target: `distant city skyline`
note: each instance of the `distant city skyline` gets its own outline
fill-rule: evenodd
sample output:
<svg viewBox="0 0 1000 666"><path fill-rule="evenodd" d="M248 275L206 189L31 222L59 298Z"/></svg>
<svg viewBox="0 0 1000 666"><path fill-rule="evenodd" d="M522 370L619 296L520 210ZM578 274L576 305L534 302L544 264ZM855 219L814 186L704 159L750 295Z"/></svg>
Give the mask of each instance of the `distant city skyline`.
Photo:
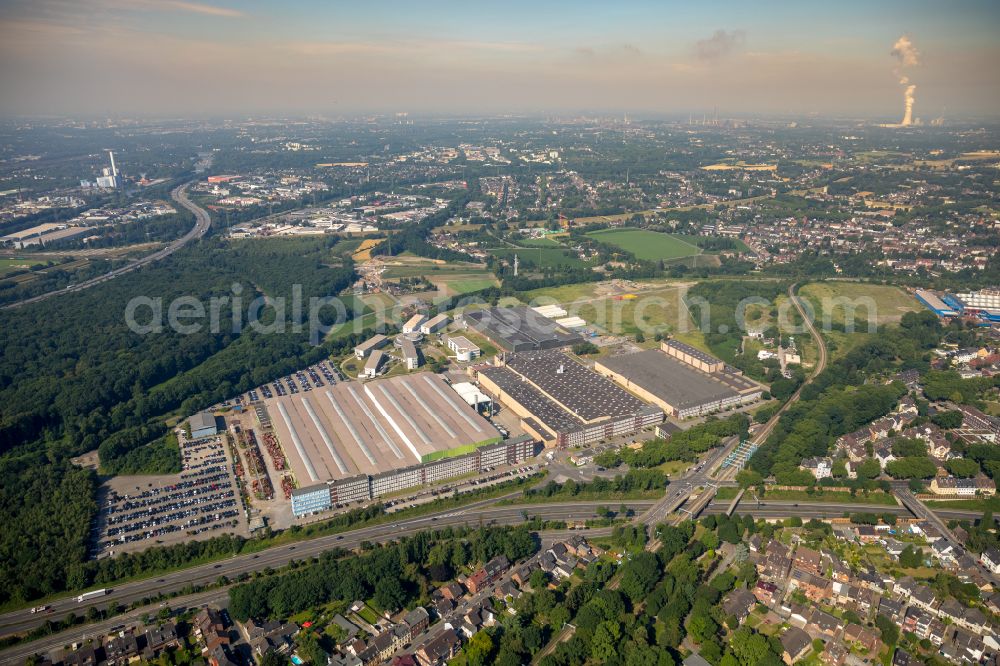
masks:
<svg viewBox="0 0 1000 666"><path fill-rule="evenodd" d="M311 1L287 3L222 0L11 0L0 6L0 115L200 115L410 113L418 114L567 113L582 111L644 115L713 114L717 108L720 117L756 115L865 117L900 123L908 99L914 121L997 116L1000 98L1000 4L993 2L844 2L821 5L789 2L717 3L532 3L384 2L359 4ZM897 48L902 37L915 51L903 53Z"/></svg>

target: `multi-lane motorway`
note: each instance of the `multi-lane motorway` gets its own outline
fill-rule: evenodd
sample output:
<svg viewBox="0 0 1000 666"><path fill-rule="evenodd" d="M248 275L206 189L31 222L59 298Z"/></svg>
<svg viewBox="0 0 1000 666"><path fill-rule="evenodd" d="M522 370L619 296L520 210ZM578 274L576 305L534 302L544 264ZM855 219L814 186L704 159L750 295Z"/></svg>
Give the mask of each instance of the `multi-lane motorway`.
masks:
<svg viewBox="0 0 1000 666"><path fill-rule="evenodd" d="M393 522L272 548L174 572L160 576L113 586L110 594L81 604L73 597L51 601L51 613L32 615L26 610L10 612L0 616L0 635L23 632L41 624L49 617L64 618L70 611L79 615L91 606L104 609L111 603L128 605L136 601L181 589L187 585L200 585L214 582L222 575L234 580L241 574L263 569L281 567L293 560L309 559L333 548L357 548L363 541L384 542L436 527L489 524L515 525L524 522L523 513L549 520L577 521L596 517L596 508L609 502L584 502L523 505L489 506L497 502L495 498L474 503L451 511ZM626 505L640 512L651 503L626 501Z"/></svg>
<svg viewBox="0 0 1000 666"><path fill-rule="evenodd" d="M189 200L187 196L187 188L190 183L185 183L172 190L171 197L180 205L195 215L196 223L185 235L171 242L164 247L150 254L135 260L124 266L104 274L57 291L49 292L4 306L6 308L12 308L48 299L60 294L76 293L136 270L141 267L169 256L194 239L203 237L211 225L211 219L207 211Z"/></svg>

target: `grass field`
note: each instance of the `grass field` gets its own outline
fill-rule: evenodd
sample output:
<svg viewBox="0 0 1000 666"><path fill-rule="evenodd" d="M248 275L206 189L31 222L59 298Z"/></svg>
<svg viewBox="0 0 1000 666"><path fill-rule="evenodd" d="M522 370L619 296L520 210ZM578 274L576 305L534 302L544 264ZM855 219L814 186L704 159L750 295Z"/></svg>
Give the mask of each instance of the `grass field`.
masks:
<svg viewBox="0 0 1000 666"><path fill-rule="evenodd" d="M839 281L807 284L801 288L800 294L809 300L815 311L816 320L821 323L828 321L834 325L843 325L847 314L854 308L854 318L868 322L871 318L879 325L898 322L905 313L924 309L915 298L901 289L894 286Z"/></svg>
<svg viewBox="0 0 1000 666"><path fill-rule="evenodd" d="M587 234L596 240L616 246L634 254L638 259L654 261L660 259L672 259L700 254L702 249L680 238L659 232L630 228L600 230Z"/></svg>
<svg viewBox="0 0 1000 666"><path fill-rule="evenodd" d="M28 258L12 258L8 259L0 259L0 277L17 270L26 269L37 263L44 263L44 261L35 260Z"/></svg>
<svg viewBox="0 0 1000 666"><path fill-rule="evenodd" d="M585 267L591 265L574 255L566 256L566 250L560 247L539 247L537 248L502 248L489 250L490 253L499 257L510 258L516 253L522 261L528 260L540 267L556 267L563 266L575 268Z"/></svg>
<svg viewBox="0 0 1000 666"><path fill-rule="evenodd" d="M525 238L518 241L518 245L525 247L545 248L562 247L564 246L554 239L549 237L542 237L538 238Z"/></svg>
<svg viewBox="0 0 1000 666"><path fill-rule="evenodd" d="M457 294L463 294L477 291L498 285L498 282L494 277L472 277L443 281L451 291Z"/></svg>
<svg viewBox="0 0 1000 666"><path fill-rule="evenodd" d="M391 258L386 261L386 268L382 278L389 279L423 276L432 281L438 276L461 274L482 273L488 274L483 264L468 262L446 262L422 258L401 256Z"/></svg>

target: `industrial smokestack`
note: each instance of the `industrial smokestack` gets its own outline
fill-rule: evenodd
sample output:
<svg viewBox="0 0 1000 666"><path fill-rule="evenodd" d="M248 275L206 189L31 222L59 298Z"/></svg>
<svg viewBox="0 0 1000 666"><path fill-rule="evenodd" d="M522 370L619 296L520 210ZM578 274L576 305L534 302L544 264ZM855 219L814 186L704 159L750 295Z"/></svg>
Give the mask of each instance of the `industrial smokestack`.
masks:
<svg viewBox="0 0 1000 666"><path fill-rule="evenodd" d="M115 162L114 160L113 151L109 151L109 153L111 164L111 175L115 178L118 174L116 168Z"/></svg>

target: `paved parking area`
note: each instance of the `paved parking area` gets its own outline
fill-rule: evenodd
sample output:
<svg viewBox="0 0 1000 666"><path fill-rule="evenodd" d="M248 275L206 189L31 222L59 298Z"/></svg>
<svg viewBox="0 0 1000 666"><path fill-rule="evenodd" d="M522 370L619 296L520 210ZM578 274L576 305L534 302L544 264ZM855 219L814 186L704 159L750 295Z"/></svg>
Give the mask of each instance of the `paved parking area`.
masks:
<svg viewBox="0 0 1000 666"><path fill-rule="evenodd" d="M236 486L232 464L222 436L189 441L181 435L179 439L182 461L181 474L154 476L121 476L111 479L102 487L98 498L100 509L93 535L92 555L96 558L143 550L154 545L166 545L228 533L248 534L244 507Z"/></svg>

